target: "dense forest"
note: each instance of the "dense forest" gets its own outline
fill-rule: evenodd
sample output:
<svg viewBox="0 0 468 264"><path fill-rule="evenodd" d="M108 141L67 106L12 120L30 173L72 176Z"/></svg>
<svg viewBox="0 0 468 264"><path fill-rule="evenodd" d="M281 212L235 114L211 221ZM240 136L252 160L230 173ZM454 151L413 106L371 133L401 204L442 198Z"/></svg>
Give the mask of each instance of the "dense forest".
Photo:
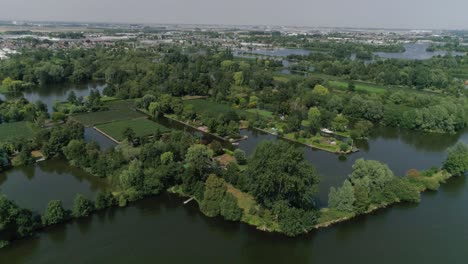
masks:
<svg viewBox="0 0 468 264"><path fill-rule="evenodd" d="M432 132L444 132L453 133L465 127L467 122L467 104L463 86L453 78L451 71L464 63L463 58L444 57L421 61L386 60L368 64L358 61L338 60L332 55L313 53L306 58L297 58L311 60L318 71L333 75L347 75L350 80L371 80L388 84L406 85L408 88L388 88L385 93L357 92L354 84L350 81L348 89L344 91L330 86L320 77L312 74L308 77L288 76L279 76L277 70L281 63L275 60L234 58L229 50L206 49L206 54L196 53L185 53L177 48L169 48L162 46L155 50L130 49L123 44L113 48L99 48L87 50L56 51L42 50L26 51L0 63L0 79L4 80L3 86L13 91L24 89L29 86L68 82L83 82L91 80L104 80L108 85L103 95L125 99L130 98L140 98L147 94L157 97L166 94L177 97L187 95L208 95L213 100L240 108L252 108L270 111L277 116L287 116L289 123L288 131L299 131L301 120L307 120L311 108L317 108L320 113L317 127L330 127L333 119L340 115L354 121L365 120L374 123ZM409 88L413 86L418 88L433 87L442 90L443 94L418 92ZM338 71L330 70L336 66Z"/></svg>

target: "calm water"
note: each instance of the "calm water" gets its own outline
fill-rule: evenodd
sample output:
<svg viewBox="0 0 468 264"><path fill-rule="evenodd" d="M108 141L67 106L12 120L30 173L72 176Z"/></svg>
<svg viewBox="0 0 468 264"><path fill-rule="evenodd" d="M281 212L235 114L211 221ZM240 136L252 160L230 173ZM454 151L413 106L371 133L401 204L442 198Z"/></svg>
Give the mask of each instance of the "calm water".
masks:
<svg viewBox="0 0 468 264"><path fill-rule="evenodd" d="M431 45L428 43L416 43L414 44L408 44L404 45L406 51L401 53L379 52L374 52L374 54L378 56L383 58L396 59L401 59L422 60L429 59L435 56L446 56L449 52L445 51L439 51L429 52L425 50ZM453 56L463 56L466 54L463 52L450 52L451 54Z"/></svg>
<svg viewBox="0 0 468 264"><path fill-rule="evenodd" d="M126 208L115 208L88 218L51 228L35 237L14 242L11 246L0 251L0 263L156 263L281 263L463 263L468 262L468 231L465 226L468 221L468 189L465 176L450 180L437 192L424 193L420 204L398 205L355 220L292 239L279 235L263 233L243 224L226 222L220 219L212 219L202 216L194 202L183 207L182 199L167 194L137 202ZM378 128L367 143L357 142L361 152L341 158L334 154L304 148L307 159L313 163L322 177L320 200L324 203L330 186L339 186L351 170L351 166L357 158L376 159L387 163L396 174L403 174L411 168L425 169L434 165L439 166L446 156L445 149L459 141L468 142L468 131L453 136L418 133L386 128ZM53 177L55 188L43 183L32 184L38 187L27 187L31 180L24 180L9 191L19 203L38 208L51 198L40 197L56 193L58 198L71 200L80 185L85 183L90 194L100 187L92 184L84 177L79 181L69 175L71 168L50 163L43 163L46 178ZM242 130L250 138L239 146L249 154L262 139L276 139L272 136L252 131ZM3 174L0 187L3 191L10 181L29 177L20 168ZM61 178L52 175L58 175L80 182L72 184L57 182ZM35 193L26 188L37 190L39 194L29 195ZM57 166L66 172L59 174Z"/></svg>
<svg viewBox="0 0 468 264"><path fill-rule="evenodd" d="M382 263L465 263L468 258L466 247L468 240L468 232L465 227L468 220L468 213L465 206L468 202L468 195L465 178L455 178L442 187L439 192L424 194L420 205L400 205L336 226L312 232L307 235L292 239L277 235L262 233L242 224L231 223L218 219L209 219L200 214L195 204L182 205L182 199L165 195L141 201L126 208L118 208L101 213L88 218L52 228L36 237L15 242L12 246L0 251L0 263L184 263L351 263Z"/></svg>
<svg viewBox="0 0 468 264"><path fill-rule="evenodd" d="M286 57L290 55L297 55L306 56L315 51L310 50L302 49L301 49L279 48L277 49L255 49L247 51L241 50L237 50L233 51L234 56L238 57L251 58L256 58L255 54L256 55L264 56L269 57ZM241 53L246 52L250 54L243 54Z"/></svg>
<svg viewBox="0 0 468 264"><path fill-rule="evenodd" d="M15 94L10 93L8 94L0 94L0 99L3 100L9 99L11 97L13 98L22 96L31 102L35 102L40 100L47 105L49 113L53 113L53 104L57 101L61 102L66 101L70 92L74 91L77 97L86 97L90 94L91 90L96 89L102 94L103 89L107 86L104 84L91 83L87 84L65 84L49 85L34 87L33 89L22 92L23 93Z"/></svg>
<svg viewBox="0 0 468 264"><path fill-rule="evenodd" d="M322 204L325 204L328 199L328 193L331 186L340 186L342 183L351 172L352 166L356 160L360 158L378 160L388 164L389 166L396 175L405 175L407 171L413 168L420 170L427 169L433 166L440 166L446 157L446 149L454 144L458 141L468 142L468 131L463 132L456 135L448 135L432 134L381 127L375 130L373 134L367 142L356 142L357 146L361 151L350 155L342 156L322 151L304 147L297 145L304 149L306 158L314 165L321 176L321 180L319 194L319 198ZM248 135L248 140L240 142L239 147L246 151L247 154L251 154L254 150L256 145L263 140L276 140L275 136L258 131L248 130L242 130L241 135Z"/></svg>
<svg viewBox="0 0 468 264"><path fill-rule="evenodd" d="M25 167L19 167L0 173L0 193L17 202L18 205L41 213L45 210L49 201L55 199L62 200L64 207L70 209L76 194L80 193L89 198L94 198L95 191L103 190L107 187L104 182L80 169L69 166L65 160L58 159L54 159L38 163L36 165Z"/></svg>
<svg viewBox="0 0 468 264"><path fill-rule="evenodd" d="M115 147L117 144L93 128L91 127L87 127L84 129L84 133L85 141L88 142L94 141L95 142L99 145L102 150L108 150Z"/></svg>

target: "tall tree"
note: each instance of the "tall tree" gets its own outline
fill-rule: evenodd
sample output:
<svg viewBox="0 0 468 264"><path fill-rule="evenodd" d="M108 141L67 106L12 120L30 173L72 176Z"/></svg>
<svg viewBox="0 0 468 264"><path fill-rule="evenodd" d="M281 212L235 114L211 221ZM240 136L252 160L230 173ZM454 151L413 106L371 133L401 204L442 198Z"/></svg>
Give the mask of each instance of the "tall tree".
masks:
<svg viewBox="0 0 468 264"><path fill-rule="evenodd" d="M313 166L305 160L303 151L285 142L264 141L259 144L250 160L246 174L249 180L249 189L259 203L271 208L276 201L282 200L286 201L292 206L300 208L310 208L313 206L312 195L317 191L318 176Z"/></svg>

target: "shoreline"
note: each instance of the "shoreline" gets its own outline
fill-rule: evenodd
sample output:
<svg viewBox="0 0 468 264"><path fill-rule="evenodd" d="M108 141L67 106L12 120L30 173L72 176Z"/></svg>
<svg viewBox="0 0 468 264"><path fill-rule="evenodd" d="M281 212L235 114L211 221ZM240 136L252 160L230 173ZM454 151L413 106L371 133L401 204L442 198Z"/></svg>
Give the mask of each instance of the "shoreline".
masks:
<svg viewBox="0 0 468 264"><path fill-rule="evenodd" d="M254 127L251 128L271 135L278 137L277 138L283 139L294 143L300 144L309 148L323 151L339 155L348 155L354 153L356 153L351 150L350 150L346 152L336 152L317 146L312 145L305 143L300 142L296 140L292 139L282 136L278 135L274 133L260 128Z"/></svg>

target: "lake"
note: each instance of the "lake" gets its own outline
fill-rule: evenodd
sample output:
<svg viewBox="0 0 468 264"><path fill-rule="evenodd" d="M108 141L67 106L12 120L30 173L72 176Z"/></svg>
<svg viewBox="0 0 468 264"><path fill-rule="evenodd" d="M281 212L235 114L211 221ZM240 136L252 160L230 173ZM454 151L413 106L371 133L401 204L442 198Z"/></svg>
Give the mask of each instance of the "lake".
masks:
<svg viewBox="0 0 468 264"><path fill-rule="evenodd" d="M374 52L374 54L382 58L395 59L423 60L429 59L436 56L444 56L450 53L453 56L463 56L466 54L463 52L454 52L440 51L428 52L426 49L430 47L430 43L415 43L411 44L404 44L405 51L400 53L382 52Z"/></svg>
<svg viewBox="0 0 468 264"><path fill-rule="evenodd" d="M78 168L70 166L67 161L60 159L52 159L29 166L16 167L5 172L0 172L0 193L15 201L21 207L27 208L42 214L47 206L47 203L51 200L62 200L64 208L71 209L75 197L77 193L81 193L86 197L94 199L95 194L97 191L106 189L106 183L98 178L91 175Z"/></svg>
<svg viewBox="0 0 468 264"><path fill-rule="evenodd" d="M102 92L106 86L105 84L93 83L87 84L59 84L39 86L33 88L17 94L7 93L9 94L0 94L0 99L3 100L8 99L11 97L20 97L21 95L29 101L34 102L40 100L47 105L49 113L53 113L53 104L57 101L61 102L66 101L70 92L74 91L77 97L87 97L93 89L98 90L102 95Z"/></svg>

